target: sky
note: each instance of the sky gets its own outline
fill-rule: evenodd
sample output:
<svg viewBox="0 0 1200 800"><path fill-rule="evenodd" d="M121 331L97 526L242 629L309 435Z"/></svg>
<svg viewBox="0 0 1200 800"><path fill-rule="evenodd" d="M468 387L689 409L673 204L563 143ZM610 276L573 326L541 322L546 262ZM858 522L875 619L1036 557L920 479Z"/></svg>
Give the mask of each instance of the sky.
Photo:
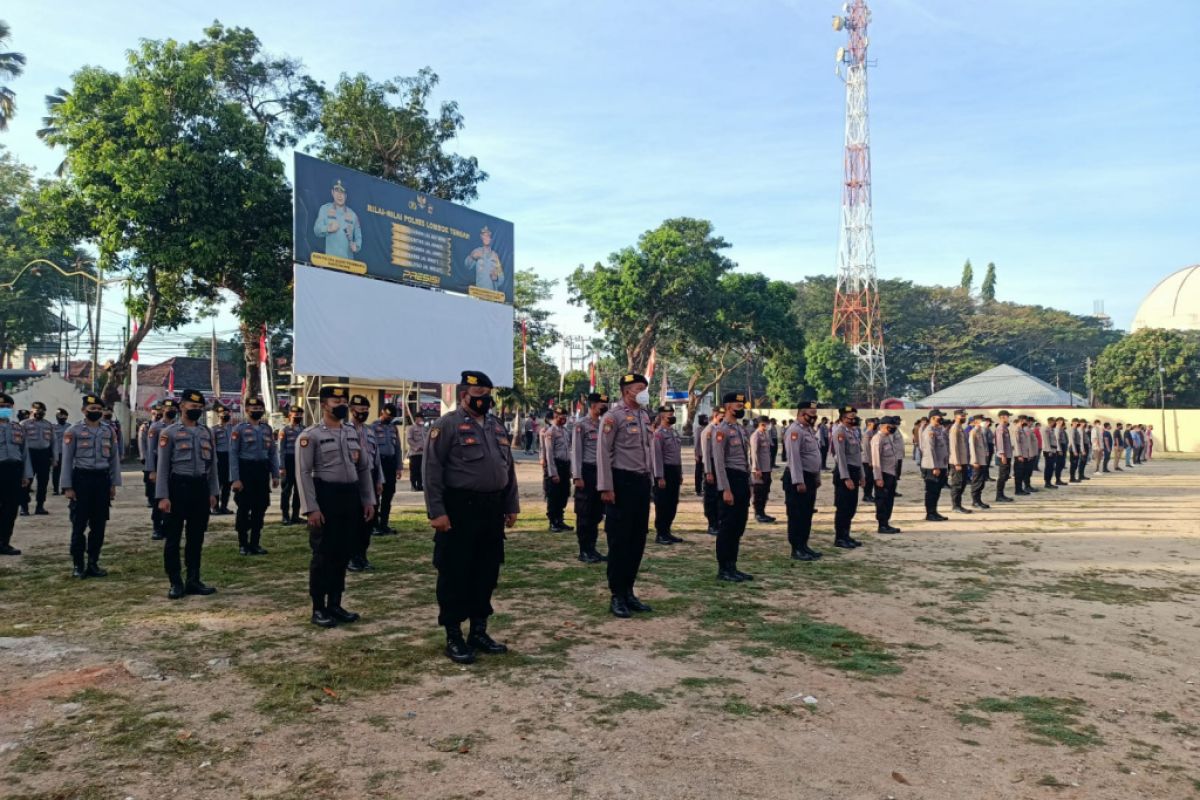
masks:
<svg viewBox="0 0 1200 800"><path fill-rule="evenodd" d="M669 217L690 216L711 219L741 269L788 281L835 272L841 199L844 87L835 74L834 53L846 38L830 25L841 4L822 0L611 0L589 3L538 1L427 3L375 0L336 4L294 0L290 3L64 1L59 3L6 3L0 14L12 27L11 49L27 54L27 72L13 83L19 112L0 142L44 174L61 158L36 140L44 96L86 63L121 70L126 52L144 38L196 38L211 20L254 29L269 52L297 57L328 87L342 74L364 72L380 80L431 66L441 78L437 100L456 100L467 124L453 149L477 157L489 175L473 207L515 223L517 266L560 281L551 308L565 333L591 334L582 310L566 304L565 278L576 266L601 260ZM997 298L1090 313L1099 300L1118 327L1127 328L1142 297L1165 275L1200 260L1200 232L1195 189L1200 182L1200 62L1190 44L1200 38L1200 2L1158 6L1114 0L963 2L958 0L874 0L870 39L870 94L876 258L879 277L955 285L969 257L980 280L987 261L997 264ZM235 319L226 311L184 332L232 331ZM172 355L177 335L147 341L150 357ZM105 338L125 322L116 303L105 316Z"/></svg>

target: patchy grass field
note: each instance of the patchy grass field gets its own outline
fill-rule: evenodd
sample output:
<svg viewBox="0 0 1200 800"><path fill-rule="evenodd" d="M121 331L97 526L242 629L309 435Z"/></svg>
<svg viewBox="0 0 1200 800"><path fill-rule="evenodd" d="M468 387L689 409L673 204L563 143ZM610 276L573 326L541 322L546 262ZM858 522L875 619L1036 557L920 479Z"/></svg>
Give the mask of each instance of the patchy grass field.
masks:
<svg viewBox="0 0 1200 800"><path fill-rule="evenodd" d="M906 474L894 522L905 534L876 538L870 505L859 510L864 548L848 553L831 548L832 496L822 487L814 543L827 557L814 565L789 561L778 486L770 508L781 523L748 530L741 567L757 577L750 585L719 584L697 497L688 492L675 530L689 541L667 549L649 543L638 592L656 611L625 622L608 616L603 568L577 563L573 536L546 533L534 463L520 464L525 513L510 539L491 631L513 651L463 669L443 659L433 600L432 541L416 496L403 491L392 523L402 534L373 540L374 573L350 576L346 605L364 615L359 624L324 632L307 624L307 539L301 527L268 527L265 558L239 558L228 516L215 518L205 550L204 578L221 590L214 597L166 601L160 547L150 540L138 473L131 473L114 509L104 561L111 577L80 582L69 578L65 501L54 497L49 518L20 518L14 542L26 555L0 560L0 796L38 800L150 798L789 798L1200 798L1200 614L1200 521L1200 459L1165 458L1145 466L938 525L923 522L918 481Z"/></svg>

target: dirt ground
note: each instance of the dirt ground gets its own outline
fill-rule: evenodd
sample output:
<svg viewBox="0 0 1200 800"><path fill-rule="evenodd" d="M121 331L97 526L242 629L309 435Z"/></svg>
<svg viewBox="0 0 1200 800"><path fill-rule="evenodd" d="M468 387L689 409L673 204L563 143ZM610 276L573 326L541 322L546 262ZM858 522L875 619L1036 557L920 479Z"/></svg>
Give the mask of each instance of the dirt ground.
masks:
<svg viewBox="0 0 1200 800"><path fill-rule="evenodd" d="M324 632L307 623L307 541L300 527L280 527L272 509L263 557L239 558L229 516L215 518L206 546L204 576L220 593L171 603L135 471L113 509L104 561L110 577L76 582L69 577L65 501L52 497L49 517L19 518L14 544L26 554L0 562L0 795L16 798L103 800L110 798L720 798L958 800L966 798L1183 798L1200 796L1200 561L1200 459L1166 458L940 524L923 522L919 482L909 463L896 516L902 536L861 535L867 545L848 554L831 547L832 490L822 486L813 543L827 555L816 565L788 560L779 486L769 506L781 523L750 526L740 567L758 578L748 585L719 584L697 497L687 491L676 529L688 542L671 547L648 545L638 593L657 610L625 622L607 616L603 569L574 561L574 536L546 532L535 462L520 463L524 513L510 539L491 632L511 645L511 654L459 668L443 658L434 616L430 537L416 495L404 489L392 521L401 535L373 540L374 573L350 576L346 605L365 616L359 624ZM865 507L855 530L875 530Z"/></svg>

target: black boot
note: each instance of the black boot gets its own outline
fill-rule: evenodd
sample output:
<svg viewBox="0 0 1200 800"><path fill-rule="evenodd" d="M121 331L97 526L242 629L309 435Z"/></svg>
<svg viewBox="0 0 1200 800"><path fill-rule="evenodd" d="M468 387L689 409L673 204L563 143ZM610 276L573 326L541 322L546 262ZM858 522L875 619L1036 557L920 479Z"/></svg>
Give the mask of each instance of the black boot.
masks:
<svg viewBox="0 0 1200 800"><path fill-rule="evenodd" d="M738 583L742 582L731 565L725 562L720 562L717 576L717 580L721 581Z"/></svg>
<svg viewBox="0 0 1200 800"><path fill-rule="evenodd" d="M182 581L178 576L175 576L170 579L170 587L166 597L172 600L177 600L183 598L185 594L185 587Z"/></svg>
<svg viewBox="0 0 1200 800"><path fill-rule="evenodd" d="M613 595L610 604L610 612L615 616L619 618L627 618L631 617L631 612L627 605L624 596Z"/></svg>
<svg viewBox="0 0 1200 800"><path fill-rule="evenodd" d="M467 645L475 650L491 655L500 655L508 652L507 646L494 640L487 632L487 625L486 620L472 620L470 627L470 631L467 641Z"/></svg>
<svg viewBox="0 0 1200 800"><path fill-rule="evenodd" d="M35 510L35 515L47 515L50 513L42 505L38 505Z"/></svg>
<svg viewBox="0 0 1200 800"><path fill-rule="evenodd" d="M675 543L675 539L668 534L656 534L655 543L661 545L671 545Z"/></svg>
<svg viewBox="0 0 1200 800"><path fill-rule="evenodd" d="M352 623L357 621L361 618L358 613L352 612L345 609L340 605L340 598L336 598L336 602L331 602L327 610L328 615L334 619L337 623Z"/></svg>
<svg viewBox="0 0 1200 800"><path fill-rule="evenodd" d="M806 544L799 549L803 552L811 556L815 559L819 559L823 557L823 553L807 546Z"/></svg>
<svg viewBox="0 0 1200 800"><path fill-rule="evenodd" d="M792 548L791 557L793 560L804 561L814 561L818 558L802 548Z"/></svg>
<svg viewBox="0 0 1200 800"><path fill-rule="evenodd" d="M475 653L466 642L463 637L461 630L458 626L446 626L447 642L444 652L449 659L458 664L472 664L475 660Z"/></svg>
<svg viewBox="0 0 1200 800"><path fill-rule="evenodd" d="M322 608L313 610L310 620L312 624L327 629L336 627L337 621L326 609Z"/></svg>
<svg viewBox="0 0 1200 800"><path fill-rule="evenodd" d="M644 603L631 591L626 594L625 599L626 605L630 611L639 613L646 612L652 612L654 608Z"/></svg>
<svg viewBox="0 0 1200 800"><path fill-rule="evenodd" d="M574 527L567 524L564 519L560 517L557 521L557 524L560 530L564 532L572 532L576 529Z"/></svg>
<svg viewBox="0 0 1200 800"><path fill-rule="evenodd" d="M199 574L199 569L197 568L188 572L188 578L184 588L186 594L206 596L216 593L216 589L203 583L200 579Z"/></svg>
<svg viewBox="0 0 1200 800"><path fill-rule="evenodd" d="M877 532L881 534L897 534L901 533L901 529L893 527L889 524L881 524L878 528Z"/></svg>
<svg viewBox="0 0 1200 800"><path fill-rule="evenodd" d="M978 499L972 501L972 508L976 509L987 510L991 506Z"/></svg>
<svg viewBox="0 0 1200 800"><path fill-rule="evenodd" d="M108 572L100 567L97 560L90 560L87 566L85 574L89 577L96 577L98 578L107 577Z"/></svg>
<svg viewBox="0 0 1200 800"><path fill-rule="evenodd" d="M736 562L730 565L733 573L740 581L754 581L754 576L748 573L743 572L737 569Z"/></svg>
<svg viewBox="0 0 1200 800"><path fill-rule="evenodd" d="M265 555L269 552L260 546L261 536L261 531L251 532L249 544L249 553L252 555Z"/></svg>
<svg viewBox="0 0 1200 800"><path fill-rule="evenodd" d="M87 577L87 573L85 569L83 556L73 557L73 565L72 576L73 578L82 579Z"/></svg>
<svg viewBox="0 0 1200 800"><path fill-rule="evenodd" d="M952 511L963 514L969 514L974 513L960 504L952 506Z"/></svg>

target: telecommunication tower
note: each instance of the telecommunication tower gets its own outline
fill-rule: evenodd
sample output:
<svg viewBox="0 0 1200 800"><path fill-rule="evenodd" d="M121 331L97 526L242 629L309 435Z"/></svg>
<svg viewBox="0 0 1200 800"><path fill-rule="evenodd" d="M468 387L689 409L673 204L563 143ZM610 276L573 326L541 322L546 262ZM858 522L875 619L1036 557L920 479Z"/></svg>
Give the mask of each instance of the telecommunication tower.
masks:
<svg viewBox="0 0 1200 800"><path fill-rule="evenodd" d="M871 15L865 0L852 0L843 5L843 15L833 17L833 30L847 32L848 44L837 51L837 75L844 80L846 90L844 176L838 262L838 275L831 334L844 341L857 356L860 375L872 406L879 399L878 394L886 385L886 369L878 295L873 236L867 76L868 25Z"/></svg>

